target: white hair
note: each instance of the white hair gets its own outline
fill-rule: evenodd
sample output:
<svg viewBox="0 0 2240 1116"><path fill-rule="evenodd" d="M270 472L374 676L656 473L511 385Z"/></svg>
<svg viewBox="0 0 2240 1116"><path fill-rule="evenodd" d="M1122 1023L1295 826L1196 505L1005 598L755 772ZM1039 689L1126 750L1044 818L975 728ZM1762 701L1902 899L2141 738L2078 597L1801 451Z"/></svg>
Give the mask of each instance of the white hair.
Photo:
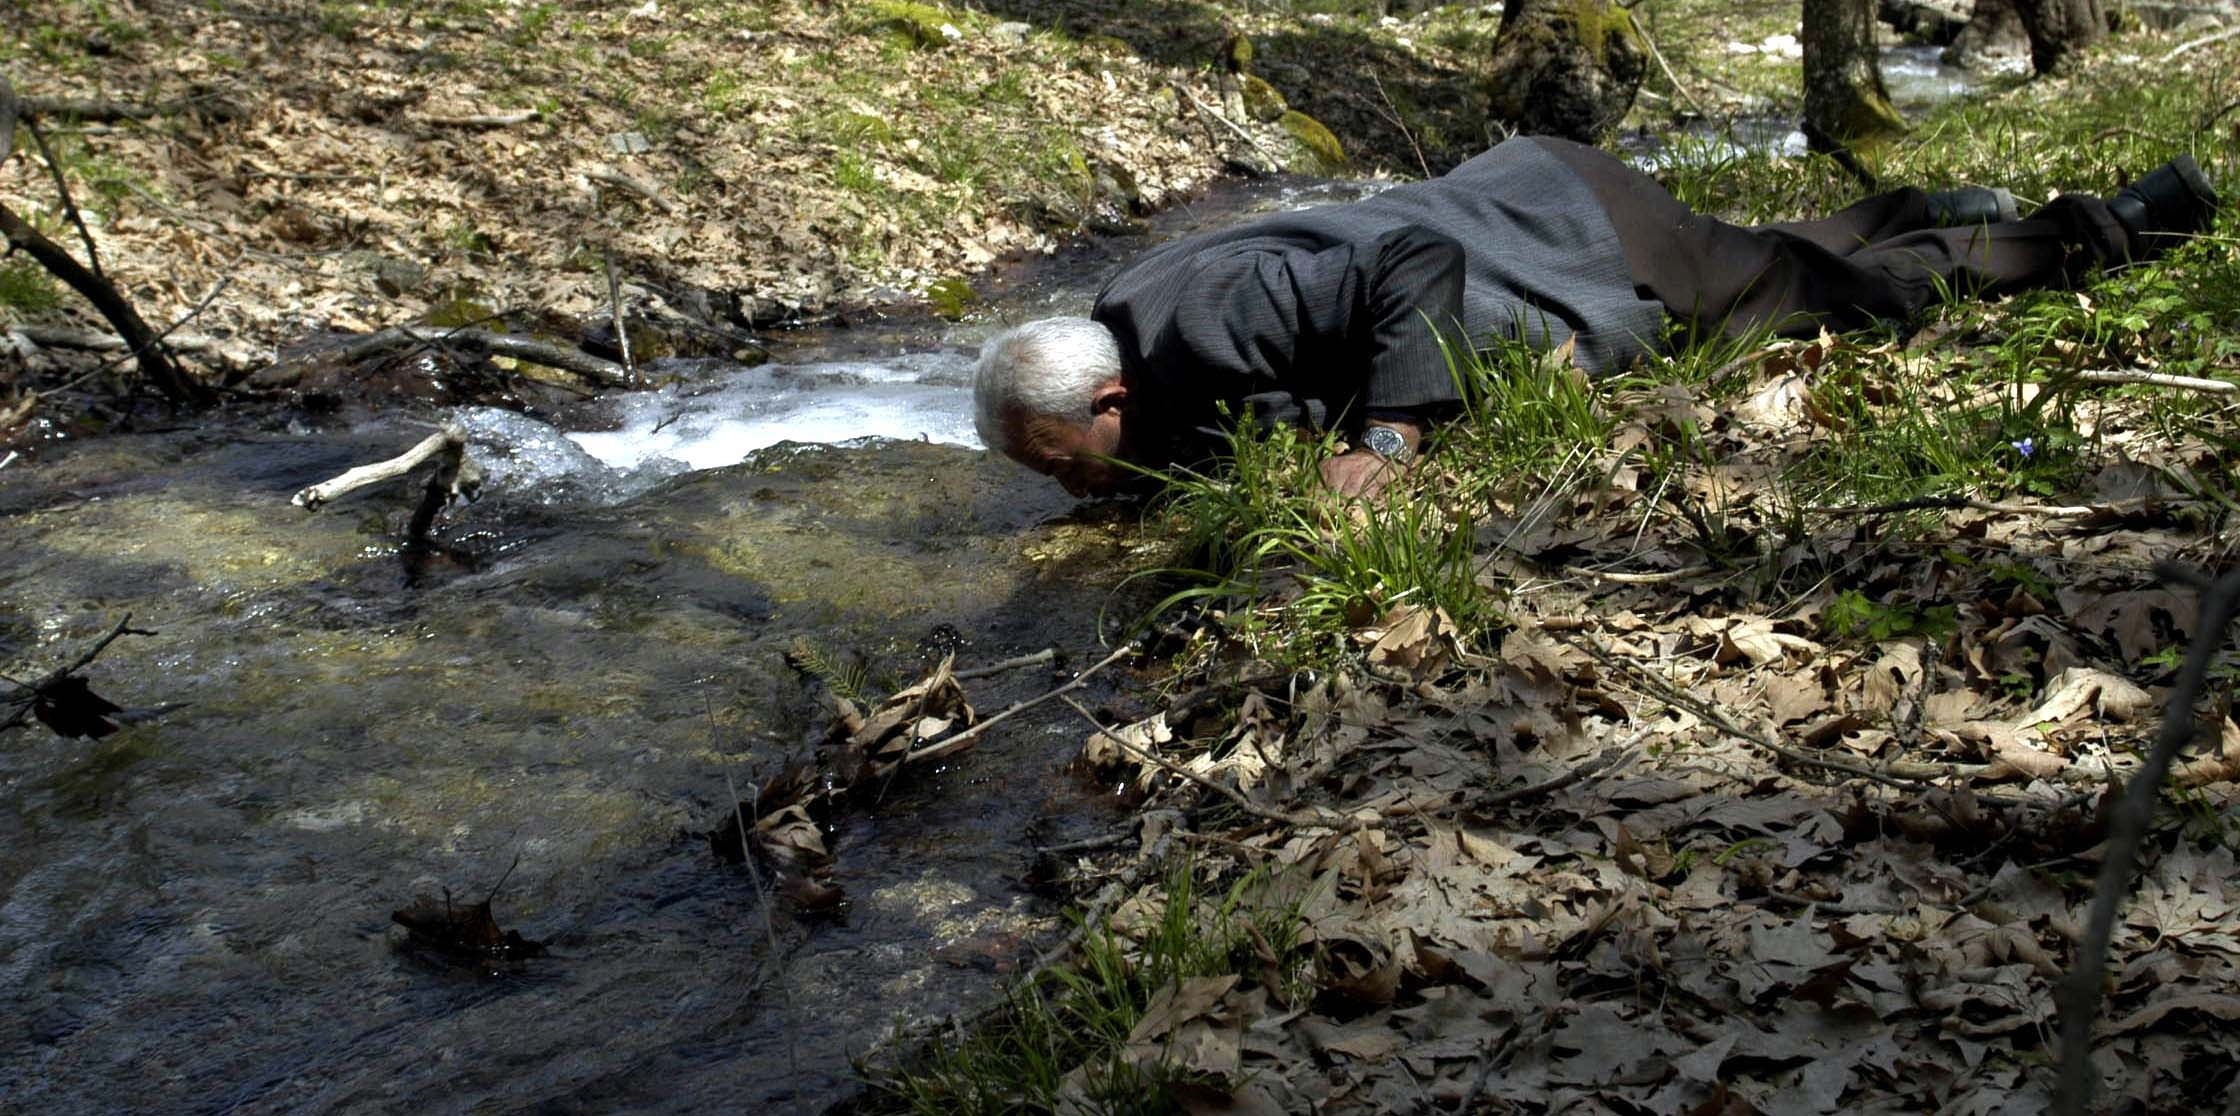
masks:
<svg viewBox="0 0 2240 1116"><path fill-rule="evenodd" d="M1056 317L1024 324L990 338L981 349L975 374L975 422L982 443L1016 457L1008 435L1017 428L1005 421L1008 416L1053 418L1084 425L1093 418L1091 404L1097 387L1121 375L1121 358L1116 340L1107 326L1085 317Z"/></svg>

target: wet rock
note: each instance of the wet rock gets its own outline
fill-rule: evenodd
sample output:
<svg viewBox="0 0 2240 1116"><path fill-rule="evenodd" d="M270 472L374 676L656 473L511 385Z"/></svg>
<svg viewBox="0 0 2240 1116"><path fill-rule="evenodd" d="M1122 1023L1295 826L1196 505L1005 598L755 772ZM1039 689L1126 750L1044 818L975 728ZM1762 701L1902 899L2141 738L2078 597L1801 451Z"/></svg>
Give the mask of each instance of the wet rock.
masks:
<svg viewBox="0 0 2240 1116"><path fill-rule="evenodd" d="M428 279L428 270L414 261L390 257L377 257L368 265L374 284L381 293L392 298L399 297L420 287Z"/></svg>

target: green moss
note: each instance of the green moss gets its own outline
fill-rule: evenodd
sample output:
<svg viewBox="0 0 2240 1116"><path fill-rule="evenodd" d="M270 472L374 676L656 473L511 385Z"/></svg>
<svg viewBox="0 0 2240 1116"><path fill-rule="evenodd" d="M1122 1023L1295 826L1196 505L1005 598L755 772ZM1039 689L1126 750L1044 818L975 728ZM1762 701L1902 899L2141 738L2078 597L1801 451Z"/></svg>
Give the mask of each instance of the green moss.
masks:
<svg viewBox="0 0 2240 1116"><path fill-rule="evenodd" d="M968 281L960 277L948 277L930 284L925 293L926 301L937 316L954 321L962 318L980 302L979 296Z"/></svg>
<svg viewBox="0 0 2240 1116"><path fill-rule="evenodd" d="M1247 111L1256 120L1270 122L1280 119L1289 108L1287 100L1273 85L1256 75L1244 74L1241 79L1243 97Z"/></svg>
<svg viewBox="0 0 2240 1116"><path fill-rule="evenodd" d="M453 329L489 323L498 316L496 310L489 305L464 297L455 297L430 307L426 320L428 325L438 328Z"/></svg>
<svg viewBox="0 0 2240 1116"><path fill-rule="evenodd" d="M925 49L945 47L951 39L945 28L961 31L968 18L964 13L953 13L943 7L906 0L875 0L868 6L872 24L895 32L915 48Z"/></svg>
<svg viewBox="0 0 2240 1116"><path fill-rule="evenodd" d="M1311 154L1325 172L1337 172L1346 169L1348 161L1340 141L1326 126L1306 114L1293 110L1283 113L1279 119L1281 125L1301 147Z"/></svg>
<svg viewBox="0 0 2240 1116"><path fill-rule="evenodd" d="M1254 49L1249 37L1239 34L1231 37L1225 45L1225 61L1234 72L1243 73L1248 71L1254 59Z"/></svg>
<svg viewBox="0 0 2240 1116"><path fill-rule="evenodd" d="M1885 95L1860 89L1856 98L1847 106L1840 122L1840 139L1854 147L1872 147L1908 131L1908 124Z"/></svg>

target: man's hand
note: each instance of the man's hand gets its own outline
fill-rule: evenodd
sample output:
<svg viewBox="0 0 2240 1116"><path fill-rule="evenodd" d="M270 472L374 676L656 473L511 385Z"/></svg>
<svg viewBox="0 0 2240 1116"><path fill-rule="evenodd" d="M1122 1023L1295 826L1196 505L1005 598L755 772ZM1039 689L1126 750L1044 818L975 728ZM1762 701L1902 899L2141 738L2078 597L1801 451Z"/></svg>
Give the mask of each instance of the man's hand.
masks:
<svg viewBox="0 0 2240 1116"><path fill-rule="evenodd" d="M1320 468L1324 484L1339 496L1364 499L1373 497L1408 470L1407 462L1420 452L1427 427L1421 420L1393 415L1379 415L1368 423L1370 435L1398 434L1406 450L1397 452L1399 461L1363 446L1325 460ZM1375 438L1366 438L1372 445Z"/></svg>
<svg viewBox="0 0 2240 1116"><path fill-rule="evenodd" d="M1405 472L1406 467L1365 449L1357 449L1347 453L1326 458L1321 464L1321 475L1326 486L1339 496L1365 499L1373 497Z"/></svg>

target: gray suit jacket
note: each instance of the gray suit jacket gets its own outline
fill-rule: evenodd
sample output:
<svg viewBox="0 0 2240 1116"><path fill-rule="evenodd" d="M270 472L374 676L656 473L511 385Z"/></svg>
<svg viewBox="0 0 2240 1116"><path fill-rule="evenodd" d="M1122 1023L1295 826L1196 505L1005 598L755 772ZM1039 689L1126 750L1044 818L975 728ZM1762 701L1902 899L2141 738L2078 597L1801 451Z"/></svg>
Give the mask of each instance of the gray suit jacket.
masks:
<svg viewBox="0 0 2240 1116"><path fill-rule="evenodd" d="M1238 416L1353 428L1372 410L1431 412L1457 402L1460 393L1441 347L1514 336L1547 348L1575 336L1577 363L1590 373L1618 370L1653 343L1664 316L1660 305L1637 295L1613 230L1589 187L1530 137L1511 139L1434 180L1401 186L1359 202L1281 214L1162 246L1126 267L1105 286L1091 315L1115 332L1131 392L1131 435L1141 456L1174 459L1198 452L1223 403Z"/></svg>

